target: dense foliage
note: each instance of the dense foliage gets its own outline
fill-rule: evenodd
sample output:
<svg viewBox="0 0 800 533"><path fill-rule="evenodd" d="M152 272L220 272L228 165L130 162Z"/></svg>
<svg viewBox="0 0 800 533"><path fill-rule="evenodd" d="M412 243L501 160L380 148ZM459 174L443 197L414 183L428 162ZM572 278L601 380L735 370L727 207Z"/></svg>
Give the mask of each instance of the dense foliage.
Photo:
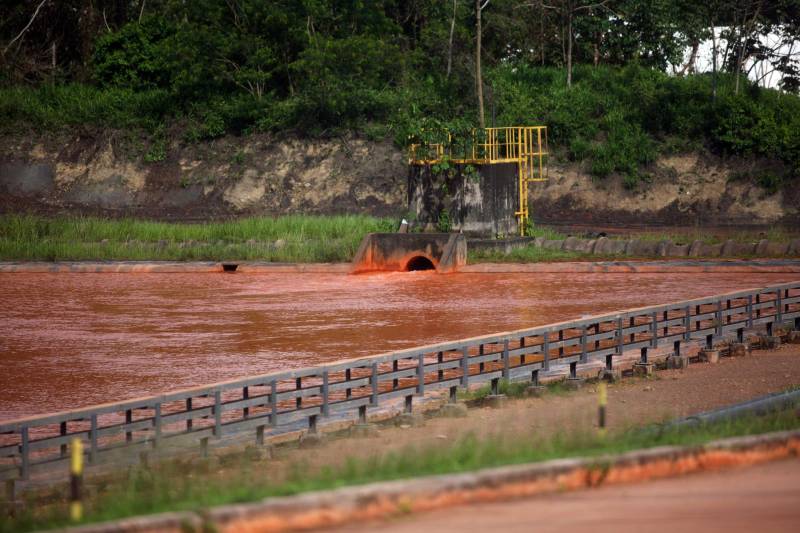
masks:
<svg viewBox="0 0 800 533"><path fill-rule="evenodd" d="M484 5L481 60L488 124L548 124L551 143L572 159L585 161L595 176L621 172L632 186L647 173L642 170L660 151L698 145L719 153L764 157L783 161L780 171L766 180L771 188L800 173L800 99L790 94L799 84L795 57L766 49L759 36L777 30L792 43L800 31L798 0L772 2L712 0L701 5L685 0L525 1L403 0L148 0L29 0L0 8L0 127L52 129L75 125L144 129L157 138L179 130L185 141L258 131L290 131L303 135L329 135L351 130L373 137L392 137L399 145L424 131L468 129L476 124L475 10ZM715 72L693 75L695 46L715 27L724 26ZM747 80L746 58L763 58L781 75L783 91L761 88Z"/></svg>

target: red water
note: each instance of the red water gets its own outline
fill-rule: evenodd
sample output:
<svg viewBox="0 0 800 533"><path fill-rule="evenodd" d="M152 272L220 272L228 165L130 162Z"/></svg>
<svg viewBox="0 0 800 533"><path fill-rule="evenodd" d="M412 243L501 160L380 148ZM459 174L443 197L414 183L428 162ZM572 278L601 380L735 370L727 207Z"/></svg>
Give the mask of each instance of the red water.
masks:
<svg viewBox="0 0 800 533"><path fill-rule="evenodd" d="M316 274L19 274L0 274L0 364L0 420L146 395L238 377L413 346L548 323L602 312L708 295L797 279L797 274L471 274L439 275L425 272L353 276Z"/></svg>

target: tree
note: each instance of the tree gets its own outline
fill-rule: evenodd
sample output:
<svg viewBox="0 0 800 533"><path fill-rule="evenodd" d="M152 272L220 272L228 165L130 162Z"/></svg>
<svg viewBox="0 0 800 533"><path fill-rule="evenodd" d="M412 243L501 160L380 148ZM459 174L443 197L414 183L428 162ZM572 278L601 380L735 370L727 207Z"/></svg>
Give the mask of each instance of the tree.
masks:
<svg viewBox="0 0 800 533"><path fill-rule="evenodd" d="M476 83L479 117L479 126L482 131L485 127L483 88L483 82L481 66L482 29L482 12L488 5L491 0L485 0L483 4L481 0L475 0L476 20L476 38L475 59Z"/></svg>

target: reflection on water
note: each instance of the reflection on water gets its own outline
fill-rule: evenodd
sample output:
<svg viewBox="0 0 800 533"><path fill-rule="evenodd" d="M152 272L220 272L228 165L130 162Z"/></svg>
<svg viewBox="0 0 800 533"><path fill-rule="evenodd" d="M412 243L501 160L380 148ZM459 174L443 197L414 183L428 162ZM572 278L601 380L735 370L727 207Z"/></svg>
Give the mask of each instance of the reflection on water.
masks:
<svg viewBox="0 0 800 533"><path fill-rule="evenodd" d="M469 274L437 275L426 271L352 276L317 274L0 274L0 391L0 420L145 395L238 377L393 350L400 348L532 326L602 312L690 298L796 279L794 274Z"/></svg>

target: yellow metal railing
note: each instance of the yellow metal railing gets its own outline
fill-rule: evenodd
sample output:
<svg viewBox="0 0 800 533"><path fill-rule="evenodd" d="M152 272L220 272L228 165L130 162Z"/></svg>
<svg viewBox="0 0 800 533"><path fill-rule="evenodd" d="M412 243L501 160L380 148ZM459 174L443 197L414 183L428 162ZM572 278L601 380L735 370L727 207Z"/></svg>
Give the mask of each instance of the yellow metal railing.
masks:
<svg viewBox="0 0 800 533"><path fill-rule="evenodd" d="M432 165L447 161L454 164L472 164L481 165L507 163L518 163L518 208L516 212L520 234L523 235L529 218L528 195L528 186L530 182L547 181L548 138L546 126L519 126L515 127L489 128L482 130L472 130L471 135L459 136L455 140L450 133L442 134L431 142L409 144L409 165Z"/></svg>

